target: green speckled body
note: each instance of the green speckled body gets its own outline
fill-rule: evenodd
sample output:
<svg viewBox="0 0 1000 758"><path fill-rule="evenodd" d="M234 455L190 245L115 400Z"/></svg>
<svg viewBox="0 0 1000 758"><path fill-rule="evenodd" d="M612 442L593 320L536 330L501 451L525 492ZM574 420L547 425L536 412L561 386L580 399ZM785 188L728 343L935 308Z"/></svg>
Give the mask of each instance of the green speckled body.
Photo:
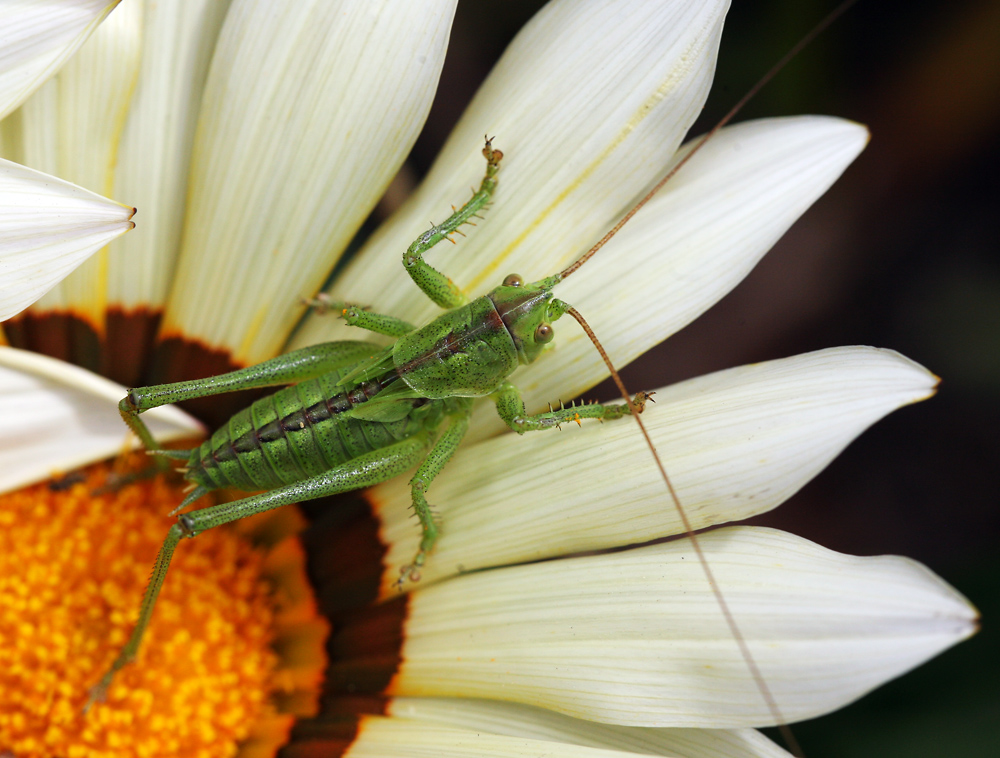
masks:
<svg viewBox="0 0 1000 758"><path fill-rule="evenodd" d="M378 350L369 358L275 392L239 412L189 455L187 479L209 489L232 487L248 491L265 490L305 480L362 455L425 432L433 439L443 418L462 409L461 399L486 396L496 391L519 364L514 340L489 296L483 296L443 314L425 326L402 337L390 348Z"/></svg>
<svg viewBox="0 0 1000 758"><path fill-rule="evenodd" d="M430 401L411 395L393 371L345 387L340 380L354 370L353 366L307 380L260 399L236 414L189 456L187 478L207 488L232 487L248 491L269 489L307 479L366 453L378 450L424 431L433 433L455 403L442 400ZM360 416L377 416L377 421Z"/></svg>
<svg viewBox="0 0 1000 758"><path fill-rule="evenodd" d="M447 311L423 327L404 334L390 348L371 347L366 358L287 387L261 399L241 411L189 455L186 478L206 488L232 487L248 491L267 490L309 479L348 461L423 433L432 441L445 416L468 413L469 399L497 393L520 363L531 362L541 348L525 338L551 313L551 293L531 288L500 286L487 295Z"/></svg>
<svg viewBox="0 0 1000 758"><path fill-rule="evenodd" d="M395 343L392 353L393 363L408 386L424 397L437 399L448 397L482 397L495 392L519 364L514 342L490 298L483 296L444 314L425 326L402 337Z"/></svg>

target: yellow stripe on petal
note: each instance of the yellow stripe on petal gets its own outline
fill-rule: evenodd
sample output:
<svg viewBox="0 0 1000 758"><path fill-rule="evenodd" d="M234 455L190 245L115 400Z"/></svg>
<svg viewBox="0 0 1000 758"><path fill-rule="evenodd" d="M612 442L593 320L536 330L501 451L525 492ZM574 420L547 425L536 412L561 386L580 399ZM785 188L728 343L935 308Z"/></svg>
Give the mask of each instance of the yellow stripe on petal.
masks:
<svg viewBox="0 0 1000 758"><path fill-rule="evenodd" d="M552 274L590 246L661 170L700 111L711 84L727 2L587 2L564 0L547 4L518 34L468 107L419 190L403 208L378 231L334 285L335 299L347 299L420 323L438 312L414 286L400 264L401 255L417 236L468 199L468 187L483 175L482 136L487 131L505 156L493 202L456 248L442 244L427 257L467 292L478 296L514 271L530 281ZM294 345L348 338L335 319L310 319Z"/></svg>

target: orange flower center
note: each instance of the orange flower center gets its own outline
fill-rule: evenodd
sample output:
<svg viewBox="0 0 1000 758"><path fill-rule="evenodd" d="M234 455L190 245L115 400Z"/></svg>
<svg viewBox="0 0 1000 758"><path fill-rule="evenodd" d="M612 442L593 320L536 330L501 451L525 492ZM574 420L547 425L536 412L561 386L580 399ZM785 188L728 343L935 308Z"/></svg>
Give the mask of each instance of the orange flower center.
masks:
<svg viewBox="0 0 1000 758"><path fill-rule="evenodd" d="M22 758L58 756L66 758L178 755L220 757L233 755L257 723L275 719L270 699L275 680L276 654L271 650L273 613L267 584L261 577L264 554L231 529L215 529L183 542L178 548L137 660L118 673L105 702L96 704L86 716L82 712L90 688L106 670L131 631L155 554L173 520L165 515L183 498L179 489L159 477L124 486L107 494L92 494L106 483L110 467L100 464L86 471L74 485L56 480L0 497L0 750Z"/></svg>

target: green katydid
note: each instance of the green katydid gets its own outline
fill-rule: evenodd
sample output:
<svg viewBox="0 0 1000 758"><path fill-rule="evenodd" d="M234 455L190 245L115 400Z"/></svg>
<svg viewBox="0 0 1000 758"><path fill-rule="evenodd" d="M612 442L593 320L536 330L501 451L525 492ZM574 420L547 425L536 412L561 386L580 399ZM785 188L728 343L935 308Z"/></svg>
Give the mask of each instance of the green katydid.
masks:
<svg viewBox="0 0 1000 758"><path fill-rule="evenodd" d="M553 288L583 265L640 210L715 133L724 126L763 85L825 27L855 2L848 0L833 11L762 78L598 243L563 271L527 285L514 273L489 293L470 302L448 278L425 262L421 256L479 213L495 191L502 153L485 141L486 175L471 199L444 222L421 234L402 256L405 269L416 284L433 302L449 310L422 328L351 304L311 301L321 309L337 308L348 324L397 339L389 348L360 341L333 342L303 348L257 365L218 376L130 390L119 406L123 419L151 453L186 461L185 476L195 487L172 513L177 513L214 488L229 487L264 493L180 515L165 539L155 563L132 634L101 681L92 688L87 707L103 698L116 672L135 658L177 543L207 529L284 505L375 485L418 466L410 482L413 506L423 532L417 553L408 565L401 567L399 583L417 580L439 533L424 493L459 445L465 433L475 398L492 397L501 418L517 433L556 428L562 423L590 418L608 421L630 415L638 422L731 631L763 697L795 754L801 754L731 614L640 416L651 393L639 392L631 399L601 345L580 314L553 295ZM606 363L626 402L609 405L584 405L527 415L519 390L507 379L519 365L533 362L553 338L552 322L567 313L579 321ZM159 448L139 414L159 406L226 392L292 384L242 410L199 447L187 452Z"/></svg>
<svg viewBox="0 0 1000 758"><path fill-rule="evenodd" d="M465 224L487 204L496 187L502 153L487 139L483 152L488 167L478 192L448 219L419 236L403 255L403 266L420 289L446 312L422 328L345 303L336 307L348 324L397 339L386 348L363 341L340 341L306 347L251 367L208 378L132 389L119 405L122 417L150 453L187 462L184 474L194 487L173 513L180 511L213 489L227 487L264 493L180 515L168 533L154 566L134 631L107 673L93 690L91 701L100 699L117 671L135 657L178 542L208 529L287 504L368 487L418 467L410 482L413 507L424 533L411 564L401 567L399 583L418 580L420 570L440 533L424 493L458 447L466 431L475 398L491 396L502 419L517 433L557 428L561 423L589 418L608 420L643 411L648 394L640 392L627 403L578 405L527 415L520 393L507 377L520 365L534 361L554 336L552 322L569 312L593 335L574 308L553 296L553 288L581 265L591 252L561 272L529 284L513 273L491 292L471 301L443 274L424 261L423 254ZM292 385L257 401L233 417L198 448L181 451L160 448L139 414L151 408L215 394L278 385Z"/></svg>

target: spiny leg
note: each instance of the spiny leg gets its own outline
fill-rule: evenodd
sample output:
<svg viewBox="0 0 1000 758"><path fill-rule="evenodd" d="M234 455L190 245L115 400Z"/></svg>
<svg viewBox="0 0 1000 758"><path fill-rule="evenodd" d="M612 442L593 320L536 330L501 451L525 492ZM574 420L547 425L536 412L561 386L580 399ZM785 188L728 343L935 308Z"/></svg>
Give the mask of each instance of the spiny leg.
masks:
<svg viewBox="0 0 1000 758"><path fill-rule="evenodd" d="M406 578L415 582L420 580L420 570L439 536L439 530L431 507L427 502L425 494L430 484L448 462L458 447L467 430L471 411L471 401L465 405L460 413L452 414L450 426L443 432L410 481L413 510L419 519L422 529L422 536L418 551L410 564L400 568L400 576L396 587L401 587Z"/></svg>
<svg viewBox="0 0 1000 758"><path fill-rule="evenodd" d="M440 225L433 226L414 241L403 255L403 264L412 279L429 298L443 308L455 308L466 303L467 299L463 292L446 276L425 262L422 257L425 252L467 223L487 204L497 185L496 175L503 155L501 151L492 149L491 140L487 139L482 152L487 161L487 169L478 191L473 194L472 198Z"/></svg>
<svg viewBox="0 0 1000 758"><path fill-rule="evenodd" d="M429 298L443 308L454 308L466 303L467 299L463 292L446 276L425 262L421 256L443 239L448 238L482 210L488 202L497 185L496 176L503 153L492 148L491 140L487 139L482 153L487 160L487 169L478 191L474 191L473 197L440 225L434 225L415 240L403 255L403 264L412 279ZM314 298L303 300L304 304L313 307L316 314L339 313L349 324L392 337L401 337L415 329L412 325L395 317L370 312L358 305L331 299L327 293L321 293Z"/></svg>
<svg viewBox="0 0 1000 758"><path fill-rule="evenodd" d="M115 674L125 665L133 660L146 627L148 625L155 602L164 581L174 550L182 537L189 536L181 525L175 524L170 528L158 554L145 592L138 621L129 639L110 668L98 683L91 688L83 712L87 713L94 703L103 702Z"/></svg>
<svg viewBox="0 0 1000 758"><path fill-rule="evenodd" d="M284 505L371 486L403 473L420 461L430 445L429 434L422 432L385 448L362 455L317 476L243 499L198 510L178 517L178 523L171 527L158 555L141 604L139 618L128 640L102 679L91 689L85 711L95 703L103 700L116 672L135 658L145 631L149 623L175 548L182 537L193 537L208 529Z"/></svg>
<svg viewBox="0 0 1000 758"><path fill-rule="evenodd" d="M527 432L555 428L566 422L579 422L586 418L608 420L620 418L631 413L630 407L624 403L607 405L589 404L571 406L536 414L527 414L520 392L512 383L506 382L492 395L500 416L509 427L520 434ZM639 412L643 411L646 402L652 393L639 392L635 395L633 403Z"/></svg>

